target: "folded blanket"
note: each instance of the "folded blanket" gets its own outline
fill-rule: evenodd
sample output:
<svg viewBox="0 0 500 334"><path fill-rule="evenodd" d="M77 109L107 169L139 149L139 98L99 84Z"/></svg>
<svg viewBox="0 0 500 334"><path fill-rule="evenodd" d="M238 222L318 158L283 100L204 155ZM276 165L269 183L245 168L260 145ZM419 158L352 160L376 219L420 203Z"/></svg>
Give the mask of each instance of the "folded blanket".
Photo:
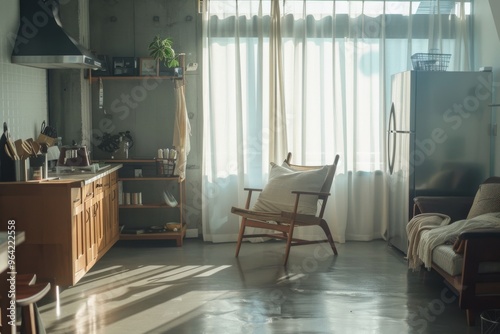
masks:
<svg viewBox="0 0 500 334"><path fill-rule="evenodd" d="M448 242L453 243L462 232L478 229L483 229L487 228L500 229L500 212L484 214L470 219L461 220L449 225L449 219L444 218L444 215L432 214L427 214L437 216L433 219L429 217L421 217L415 216L416 220L410 227L411 220L407 228L410 244L409 246L412 251L410 260L410 251L408 256L409 263L409 267L415 270L423 263L426 269L430 269L432 264L432 250L439 245L444 244ZM414 237L410 240L410 233L414 233L415 228L420 232L418 238Z"/></svg>
<svg viewBox="0 0 500 334"><path fill-rule="evenodd" d="M449 224L451 220L449 216L443 214L431 213L424 213L415 216L411 219L406 228L409 243L408 246L407 256L409 267L414 270L419 270L423 262L418 255L418 248L423 232Z"/></svg>

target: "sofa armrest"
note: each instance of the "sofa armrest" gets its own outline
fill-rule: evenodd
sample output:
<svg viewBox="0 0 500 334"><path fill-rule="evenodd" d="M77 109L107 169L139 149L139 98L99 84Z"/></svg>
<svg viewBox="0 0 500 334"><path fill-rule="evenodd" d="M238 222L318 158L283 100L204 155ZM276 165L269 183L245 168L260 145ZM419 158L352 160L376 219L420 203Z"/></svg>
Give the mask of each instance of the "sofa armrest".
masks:
<svg viewBox="0 0 500 334"><path fill-rule="evenodd" d="M458 254L464 254L466 246L466 244L470 244L472 248L473 247L480 247L482 251L486 250L490 250L497 253L498 246L500 243L500 230L496 229L477 229L460 233L458 237L453 246L453 250ZM477 254L477 250L472 252Z"/></svg>
<svg viewBox="0 0 500 334"><path fill-rule="evenodd" d="M419 196L414 198L414 215L421 213L439 213L449 215L452 222L466 218L474 201L474 197L456 196L457 197L447 196Z"/></svg>
<svg viewBox="0 0 500 334"><path fill-rule="evenodd" d="M499 245L500 243L500 230L496 229L476 229L478 230L474 230L463 232L459 235L459 240L466 240L484 238L498 238L499 240Z"/></svg>

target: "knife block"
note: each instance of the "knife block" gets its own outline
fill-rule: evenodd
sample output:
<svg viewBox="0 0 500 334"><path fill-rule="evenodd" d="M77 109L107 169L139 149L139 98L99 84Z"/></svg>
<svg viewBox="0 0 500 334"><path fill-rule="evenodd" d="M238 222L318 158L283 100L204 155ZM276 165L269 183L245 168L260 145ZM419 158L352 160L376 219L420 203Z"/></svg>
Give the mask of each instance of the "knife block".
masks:
<svg viewBox="0 0 500 334"><path fill-rule="evenodd" d="M15 165L15 161L10 158L5 150L5 146L7 142L7 137L4 131L0 139L0 182L11 182L16 180Z"/></svg>

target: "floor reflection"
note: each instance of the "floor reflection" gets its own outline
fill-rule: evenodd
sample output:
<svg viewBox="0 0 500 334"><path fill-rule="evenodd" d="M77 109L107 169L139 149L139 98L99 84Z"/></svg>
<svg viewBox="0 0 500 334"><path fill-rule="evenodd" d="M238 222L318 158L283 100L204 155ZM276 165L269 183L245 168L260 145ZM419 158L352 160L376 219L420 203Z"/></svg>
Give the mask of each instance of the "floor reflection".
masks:
<svg viewBox="0 0 500 334"><path fill-rule="evenodd" d="M48 333L121 333L368 333L480 333L480 327L466 327L465 312L458 308L456 301L444 304L442 311L436 301L445 287L443 282L429 272L424 280L419 273L409 272L402 254L390 248L383 241L367 242L350 242L338 245L339 256L330 255L317 244L292 248L288 267L283 267L283 243L269 242L261 244L245 244L239 258L234 258L235 244L210 244L188 239L181 248L158 243L120 243L113 247L76 286L63 290L60 294L60 302L46 300L39 308ZM433 318L425 319L426 313L421 312L427 308Z"/></svg>

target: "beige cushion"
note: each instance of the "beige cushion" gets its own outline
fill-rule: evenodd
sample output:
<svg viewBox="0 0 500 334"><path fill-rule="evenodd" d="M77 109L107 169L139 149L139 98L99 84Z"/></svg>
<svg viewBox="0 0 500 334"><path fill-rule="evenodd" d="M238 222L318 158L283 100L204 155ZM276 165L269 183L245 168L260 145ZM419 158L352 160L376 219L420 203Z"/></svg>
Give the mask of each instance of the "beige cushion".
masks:
<svg viewBox="0 0 500 334"><path fill-rule="evenodd" d="M272 163L269 176L269 180L267 184L260 194L252 210L270 212L293 211L296 195L291 193L293 191L302 191L319 192L321 189L327 175L329 165L316 170L304 171L294 171L286 167L280 166ZM317 211L317 196L306 195L302 195L299 202L298 213L315 215Z"/></svg>
<svg viewBox="0 0 500 334"><path fill-rule="evenodd" d="M453 246L448 244L443 244L445 245L440 245L434 248L432 254L432 258L433 264L438 266L447 273L452 276L460 275L462 273L463 263L463 255L455 253ZM479 262L478 273L500 273L500 262Z"/></svg>
<svg viewBox="0 0 500 334"><path fill-rule="evenodd" d="M433 249L432 254L432 261L442 269L449 274L453 276L459 275L461 273L463 264L463 256L454 252L452 245L447 244L443 244L438 246Z"/></svg>
<svg viewBox="0 0 500 334"><path fill-rule="evenodd" d="M467 217L467 219L470 219L486 213L496 212L500 212L500 184L496 183L485 183L480 185L475 197L471 208Z"/></svg>

